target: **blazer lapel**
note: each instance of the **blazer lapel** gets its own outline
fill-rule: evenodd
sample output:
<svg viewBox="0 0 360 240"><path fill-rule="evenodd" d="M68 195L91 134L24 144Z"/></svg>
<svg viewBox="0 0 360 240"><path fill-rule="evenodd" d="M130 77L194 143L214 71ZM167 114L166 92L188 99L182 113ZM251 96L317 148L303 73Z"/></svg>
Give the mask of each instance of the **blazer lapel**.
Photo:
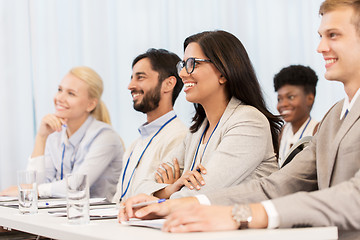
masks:
<svg viewBox="0 0 360 240"><path fill-rule="evenodd" d="M212 141L215 139L219 139L221 138L217 136L221 134L220 133L219 129L222 129L222 127L227 121L233 113L237 107L241 104L241 101L240 101L233 97L229 102L221 118L218 126L213 135L209 141L209 143L207 147L207 150L216 148L213 145L217 146L218 145L217 141ZM205 118L205 119L198 131L193 134L192 137L191 142L189 146L190 146L185 157L186 161L185 162L184 170L189 170L191 167L194 160L195 154L201 137L206 127L208 122L207 118ZM203 162L201 163L206 163L207 156L206 156L209 151L205 151L203 158ZM202 154L203 153L199 152L198 151L198 158L200 153L201 156ZM198 166L196 162L194 167ZM185 164L190 163L190 166Z"/></svg>
<svg viewBox="0 0 360 240"><path fill-rule="evenodd" d="M331 146L329 157L327 161L328 166L327 167L326 182L323 183L326 184L326 187L330 186L331 178L333 171L334 166L341 141L343 138L348 132L354 123L359 119L360 115L360 99L357 99L347 116L343 120L339 120L340 115L340 111L337 120L341 125L332 142L333 143L329 143L332 147ZM331 141L331 139L328 140ZM341 112L341 107L340 110Z"/></svg>
<svg viewBox="0 0 360 240"><path fill-rule="evenodd" d="M242 104L242 102L236 98L232 97L227 106L223 114L220 119L220 121L213 135L209 141L208 145L203 157L203 163L207 161L209 158L206 153L211 153L212 151L216 149L219 144L219 140L220 142L223 134L221 130L226 123L234 113L238 106Z"/></svg>
<svg viewBox="0 0 360 240"><path fill-rule="evenodd" d="M242 105L241 101L233 97L232 97L227 106L220 120L218 128L222 128L220 127L223 126L232 115L236 109L241 103Z"/></svg>

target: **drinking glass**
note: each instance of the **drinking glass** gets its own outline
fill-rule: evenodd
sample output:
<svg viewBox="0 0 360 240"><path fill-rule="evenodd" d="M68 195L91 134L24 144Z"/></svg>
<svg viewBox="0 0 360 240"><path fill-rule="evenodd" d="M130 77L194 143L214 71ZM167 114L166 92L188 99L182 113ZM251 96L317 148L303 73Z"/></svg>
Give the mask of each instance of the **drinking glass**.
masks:
<svg viewBox="0 0 360 240"><path fill-rule="evenodd" d="M66 175L67 196L67 216L69 224L76 224L80 225L89 223L89 188L87 176L86 174L71 173Z"/></svg>
<svg viewBox="0 0 360 240"><path fill-rule="evenodd" d="M38 204L37 206L38 198L37 188L36 177L36 172L34 171L18 171L17 174L18 190L18 194L19 212L22 214L34 214L38 212Z"/></svg>

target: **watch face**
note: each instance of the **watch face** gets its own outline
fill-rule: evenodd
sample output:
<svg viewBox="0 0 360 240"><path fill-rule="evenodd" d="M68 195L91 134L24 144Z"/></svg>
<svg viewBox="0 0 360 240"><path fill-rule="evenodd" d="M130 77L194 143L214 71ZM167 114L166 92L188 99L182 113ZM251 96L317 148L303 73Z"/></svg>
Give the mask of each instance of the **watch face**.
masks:
<svg viewBox="0 0 360 240"><path fill-rule="evenodd" d="M233 208L232 213L234 221L237 223L240 229L247 228L248 228L248 224L250 223L252 219L252 215L250 206L248 205L238 205L236 204Z"/></svg>

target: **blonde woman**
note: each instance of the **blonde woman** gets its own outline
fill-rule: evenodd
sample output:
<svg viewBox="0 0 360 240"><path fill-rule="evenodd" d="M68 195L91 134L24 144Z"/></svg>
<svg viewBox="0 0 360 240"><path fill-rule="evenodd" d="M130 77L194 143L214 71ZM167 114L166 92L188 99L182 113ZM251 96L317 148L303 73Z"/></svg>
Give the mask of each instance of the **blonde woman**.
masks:
<svg viewBox="0 0 360 240"><path fill-rule="evenodd" d="M47 115L43 118L36 136L33 152L28 163L28 169L37 171L41 183L38 187L39 197L63 197L66 195L65 188L65 175L74 172L87 174L88 176L91 197L105 197L110 200L116 191L116 186L121 170L121 161L124 150L121 138L117 134L110 125L110 118L106 107L102 101L101 97L103 90L103 83L101 78L95 71L90 68L82 66L71 69L61 82L54 98L55 112ZM17 193L10 188L0 193L4 195L13 195Z"/></svg>

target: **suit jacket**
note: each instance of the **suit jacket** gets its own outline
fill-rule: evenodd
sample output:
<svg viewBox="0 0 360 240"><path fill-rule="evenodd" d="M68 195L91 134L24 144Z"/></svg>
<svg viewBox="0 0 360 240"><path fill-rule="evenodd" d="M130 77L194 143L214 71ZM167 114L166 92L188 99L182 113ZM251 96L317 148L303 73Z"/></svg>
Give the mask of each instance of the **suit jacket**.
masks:
<svg viewBox="0 0 360 240"><path fill-rule="evenodd" d="M244 104L235 98L232 98L228 104L221 118L217 128L209 141L203 156L201 164L207 169L207 174L203 175L206 184L199 190L191 190L184 186L180 191L173 194L171 198L178 197L189 196L239 184L244 181L269 175L278 169L273 147L269 123L266 117L259 111L255 108ZM206 118L204 122L197 132L193 133L188 133L183 142L173 153L171 157L161 160L164 162L171 162L174 157L178 159L180 166L184 166L184 171L190 170L194 156L203 132L207 124ZM156 183L154 177L141 183L141 192L151 194L168 185ZM198 156L202 156L202 151L199 151ZM199 164L196 162L195 167Z"/></svg>
<svg viewBox="0 0 360 240"><path fill-rule="evenodd" d="M353 229L360 229L360 141L360 100L358 99L345 119L339 120L343 104L343 100L334 105L325 116L320 125L317 133L313 138L308 147L298 154L288 165L266 178L216 192L207 195L212 203L219 204L232 204L240 202L251 202L271 199L280 216L280 227L305 226L326 226L335 225L344 230Z"/></svg>

